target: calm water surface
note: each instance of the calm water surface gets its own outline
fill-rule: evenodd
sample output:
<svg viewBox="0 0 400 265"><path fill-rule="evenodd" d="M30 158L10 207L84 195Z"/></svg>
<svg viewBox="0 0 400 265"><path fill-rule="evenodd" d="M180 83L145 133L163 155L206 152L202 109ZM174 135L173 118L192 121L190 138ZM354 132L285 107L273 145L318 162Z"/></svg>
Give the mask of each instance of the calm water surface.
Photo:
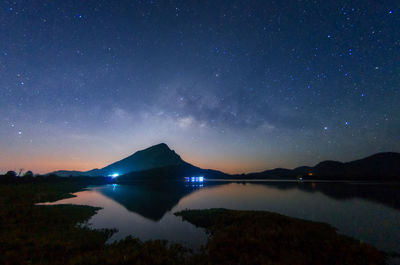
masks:
<svg viewBox="0 0 400 265"><path fill-rule="evenodd" d="M246 210L265 210L280 213L289 216L328 223L337 228L339 232L372 244L382 250L400 252L400 185L393 185L337 183L306 183L284 182L244 183L231 183L222 182L201 186L191 186L180 183L172 185L119 185L115 184L88 188L87 190L75 193L76 197L62 200L50 204L74 204L95 206L103 208L88 221L88 225L93 228L115 228L119 230L108 240L111 242L132 235L143 240L156 239L164 239L182 243L193 248L197 248L208 240L204 230L182 221L180 217L176 217L173 213L185 209L223 208Z"/></svg>

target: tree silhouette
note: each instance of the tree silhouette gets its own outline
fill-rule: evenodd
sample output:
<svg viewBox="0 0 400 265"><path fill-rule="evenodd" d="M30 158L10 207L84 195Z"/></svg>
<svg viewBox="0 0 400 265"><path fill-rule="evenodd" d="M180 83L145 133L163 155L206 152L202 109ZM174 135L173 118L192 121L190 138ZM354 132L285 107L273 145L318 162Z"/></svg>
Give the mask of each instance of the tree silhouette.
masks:
<svg viewBox="0 0 400 265"><path fill-rule="evenodd" d="M16 177L17 175L15 171L8 171L5 175L5 176L10 177Z"/></svg>
<svg viewBox="0 0 400 265"><path fill-rule="evenodd" d="M9 171L4 175L0 175L0 181L5 183L9 183L14 182L16 181L16 177L17 175L15 171Z"/></svg>
<svg viewBox="0 0 400 265"><path fill-rule="evenodd" d="M33 172L29 170L30 171L28 171L24 173L24 177L28 177L29 178L33 177Z"/></svg>

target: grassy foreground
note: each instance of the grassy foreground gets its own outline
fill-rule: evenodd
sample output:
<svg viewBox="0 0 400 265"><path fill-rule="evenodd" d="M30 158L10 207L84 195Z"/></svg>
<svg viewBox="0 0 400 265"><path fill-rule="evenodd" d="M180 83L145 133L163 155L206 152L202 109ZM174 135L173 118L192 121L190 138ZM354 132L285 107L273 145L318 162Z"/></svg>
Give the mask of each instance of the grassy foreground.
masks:
<svg viewBox="0 0 400 265"><path fill-rule="evenodd" d="M36 202L52 201L72 196L69 193L78 191L87 185L87 183L67 180L60 181L36 183L0 184L0 264L143 264L353 264L384 264L384 255L371 246L337 234L329 225L301 220L267 212L243 211L234 211L221 209L199 210L189 210L176 213L185 220L207 229L211 235L209 242L201 252L195 254L178 244L169 244L165 241L143 241L130 237L115 244L105 245L106 240L112 235L113 230L91 230L78 225L88 220L99 208L69 205L36 206Z"/></svg>
<svg viewBox="0 0 400 265"><path fill-rule="evenodd" d="M207 254L207 263L214 264L306 264L335 264L340 265L349 264L385 264L385 256L373 247L348 237L337 234L334 228L327 224L303 220L284 216L279 214L262 211L241 211L222 209L209 209L207 210L185 210L175 214L197 226L206 228L211 237L206 247Z"/></svg>

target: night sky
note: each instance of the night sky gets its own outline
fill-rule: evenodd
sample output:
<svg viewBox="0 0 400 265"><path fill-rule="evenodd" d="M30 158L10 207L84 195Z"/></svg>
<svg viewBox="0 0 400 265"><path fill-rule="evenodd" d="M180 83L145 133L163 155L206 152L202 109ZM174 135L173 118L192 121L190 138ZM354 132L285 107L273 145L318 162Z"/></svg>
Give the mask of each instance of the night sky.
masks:
<svg viewBox="0 0 400 265"><path fill-rule="evenodd" d="M325 159L348 161L383 151L400 151L400 1L138 1L41 1L0 1L0 172L22 168L42 173L58 169L86 170L104 166L151 145L165 142L187 161L201 167L239 173L279 167L291 167L314 164Z"/></svg>

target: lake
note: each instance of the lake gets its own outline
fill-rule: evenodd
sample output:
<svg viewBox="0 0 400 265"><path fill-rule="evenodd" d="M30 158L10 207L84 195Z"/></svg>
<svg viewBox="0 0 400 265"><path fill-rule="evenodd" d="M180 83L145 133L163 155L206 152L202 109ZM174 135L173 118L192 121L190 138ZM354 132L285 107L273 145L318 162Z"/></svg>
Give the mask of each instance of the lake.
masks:
<svg viewBox="0 0 400 265"><path fill-rule="evenodd" d="M108 228L114 228L118 230L108 241L112 242L121 239L129 235L145 240L154 239L164 239L174 242L178 242L195 249L207 241L207 236L204 230L180 219L172 213L185 209L224 208L243 210L264 210L274 212L293 217L328 223L337 228L339 232L369 243L384 251L400 252L400 184L313 182L287 182L281 181L247 182L207 181L202 184L174 183L151 185L138 184L134 185L113 184L93 187L89 187L83 191L75 193L76 197L70 198L47 204L73 204L94 206L103 208L88 220L87 226L95 229Z"/></svg>

